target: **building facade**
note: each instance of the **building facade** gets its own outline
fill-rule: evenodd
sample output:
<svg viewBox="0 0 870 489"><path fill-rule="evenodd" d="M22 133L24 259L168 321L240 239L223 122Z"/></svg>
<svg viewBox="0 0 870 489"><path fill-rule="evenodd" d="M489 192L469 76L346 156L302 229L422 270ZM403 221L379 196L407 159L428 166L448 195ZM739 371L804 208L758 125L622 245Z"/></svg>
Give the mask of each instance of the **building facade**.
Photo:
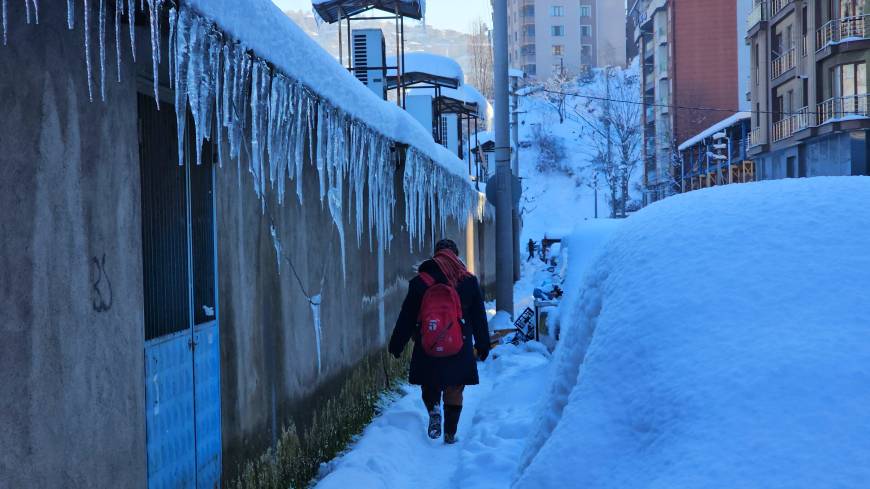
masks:
<svg viewBox="0 0 870 489"><path fill-rule="evenodd" d="M590 67L625 64L625 41L624 34L625 8L623 0L509 0L509 56L511 65L521 69L532 79L545 80L557 74L575 75Z"/></svg>
<svg viewBox="0 0 870 489"><path fill-rule="evenodd" d="M699 0L686 1L668 0L638 0L630 6L629 14L635 26L634 38L642 65L642 89L645 108L643 113L644 135L643 167L644 203L648 204L679 191L679 144L739 110L739 66L737 24L737 6L735 1ZM720 110L705 110L712 107Z"/></svg>
<svg viewBox="0 0 870 489"><path fill-rule="evenodd" d="M749 153L757 162L759 179L832 175L868 175L868 84L866 69L870 56L867 19L867 2L862 0L776 0L753 2L746 26L746 41L750 48L752 72L750 95L753 111Z"/></svg>

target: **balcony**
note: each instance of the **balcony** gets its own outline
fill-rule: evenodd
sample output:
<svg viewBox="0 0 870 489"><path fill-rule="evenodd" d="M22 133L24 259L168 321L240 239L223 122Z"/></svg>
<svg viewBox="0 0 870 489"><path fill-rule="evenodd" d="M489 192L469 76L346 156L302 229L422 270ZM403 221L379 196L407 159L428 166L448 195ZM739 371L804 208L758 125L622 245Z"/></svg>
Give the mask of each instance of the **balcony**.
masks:
<svg viewBox="0 0 870 489"><path fill-rule="evenodd" d="M869 15L861 15L863 16L850 17L832 20L823 25L817 32L817 41L816 48L818 52L830 45L849 40L867 39L867 35L866 20Z"/></svg>
<svg viewBox="0 0 870 489"><path fill-rule="evenodd" d="M775 79L779 77L787 71L795 67L795 49L791 48L785 52L780 56L772 61L771 62L771 79Z"/></svg>
<svg viewBox="0 0 870 489"><path fill-rule="evenodd" d="M749 147L759 146L759 145L763 144L761 131L761 127L756 127L750 131L749 136Z"/></svg>
<svg viewBox="0 0 870 489"><path fill-rule="evenodd" d="M868 117L868 94L861 94L861 95L842 97L833 97L819 104L817 108L817 124L820 125L832 122L854 119L862 119Z"/></svg>
<svg viewBox="0 0 870 489"><path fill-rule="evenodd" d="M747 18L747 25L746 27L747 31L751 29L760 22L768 20L768 3L765 1L756 1Z"/></svg>
<svg viewBox="0 0 870 489"><path fill-rule="evenodd" d="M808 106L800 109L795 113L790 115L774 124L772 138L774 143L791 137L796 132L810 127L810 120Z"/></svg>
<svg viewBox="0 0 870 489"><path fill-rule="evenodd" d="M771 18L781 11L791 3L792 3L792 0L770 0L770 16Z"/></svg>

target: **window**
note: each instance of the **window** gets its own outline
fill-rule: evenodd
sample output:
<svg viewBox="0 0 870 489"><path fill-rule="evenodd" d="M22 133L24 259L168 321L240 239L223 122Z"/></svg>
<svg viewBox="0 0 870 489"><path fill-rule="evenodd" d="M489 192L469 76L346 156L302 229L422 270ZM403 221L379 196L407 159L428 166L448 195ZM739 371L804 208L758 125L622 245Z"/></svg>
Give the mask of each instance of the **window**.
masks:
<svg viewBox="0 0 870 489"><path fill-rule="evenodd" d="M562 56L564 51L564 46L562 45L553 45L552 48L552 54L556 56Z"/></svg>
<svg viewBox="0 0 870 489"><path fill-rule="evenodd" d="M533 25L525 25L523 29L523 34L525 38L532 39L535 37L535 26Z"/></svg>
<svg viewBox="0 0 870 489"><path fill-rule="evenodd" d="M534 17L535 13L535 9L534 5L526 5L522 7L521 14L524 17Z"/></svg>
<svg viewBox="0 0 870 489"><path fill-rule="evenodd" d="M865 63L855 63L853 64L845 64L834 68L834 78L835 84L834 89L839 91L839 95L843 97L853 97L866 94L866 67Z"/></svg>
<svg viewBox="0 0 870 489"><path fill-rule="evenodd" d="M592 26L590 25L581 25L580 28L580 35L583 37L591 37L592 35Z"/></svg>
<svg viewBox="0 0 870 489"><path fill-rule="evenodd" d="M562 6L551 6L550 9L550 15L554 17L563 17L564 15L564 7Z"/></svg>
<svg viewBox="0 0 870 489"><path fill-rule="evenodd" d="M551 35L555 37L561 37L565 35L565 30L563 25L553 25L555 26L551 26Z"/></svg>
<svg viewBox="0 0 870 489"><path fill-rule="evenodd" d="M591 17L591 6L589 5L581 5L580 8L580 16L583 17Z"/></svg>
<svg viewBox="0 0 870 489"><path fill-rule="evenodd" d="M581 47L581 63L587 65L592 65L592 45L588 44L582 44Z"/></svg>

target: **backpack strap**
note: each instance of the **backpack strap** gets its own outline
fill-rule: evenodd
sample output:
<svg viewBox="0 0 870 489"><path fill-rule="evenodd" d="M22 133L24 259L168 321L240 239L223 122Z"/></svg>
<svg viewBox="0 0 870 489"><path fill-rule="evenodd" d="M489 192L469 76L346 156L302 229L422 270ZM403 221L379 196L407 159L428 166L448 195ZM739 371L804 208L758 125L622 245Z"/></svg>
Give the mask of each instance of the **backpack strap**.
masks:
<svg viewBox="0 0 870 489"><path fill-rule="evenodd" d="M419 272L418 275L422 280L426 286L427 288L432 286L436 284L436 280L429 274L425 272Z"/></svg>

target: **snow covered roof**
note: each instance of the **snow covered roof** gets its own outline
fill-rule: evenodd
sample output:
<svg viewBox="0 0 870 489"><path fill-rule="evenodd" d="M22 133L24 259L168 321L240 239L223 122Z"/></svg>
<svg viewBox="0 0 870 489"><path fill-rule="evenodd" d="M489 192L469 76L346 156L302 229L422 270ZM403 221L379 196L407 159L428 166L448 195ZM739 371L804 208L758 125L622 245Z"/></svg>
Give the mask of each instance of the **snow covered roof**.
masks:
<svg viewBox="0 0 870 489"><path fill-rule="evenodd" d="M472 135L470 140L472 145L472 149L476 149L477 145L483 146L489 143L494 143L495 139L494 132L490 131L481 131Z"/></svg>
<svg viewBox="0 0 870 489"><path fill-rule="evenodd" d="M413 73L420 73L430 75L447 80L456 81L455 86L463 85L464 81L464 74L462 69L458 63L451 58L445 56L422 52L413 52L404 54L404 63L403 76ZM391 56L387 58L387 66L397 66L396 56ZM388 69L387 77L396 77L396 69Z"/></svg>
<svg viewBox="0 0 870 489"><path fill-rule="evenodd" d="M522 78L523 78L525 74L522 70L515 68L510 68L509 71L509 77Z"/></svg>
<svg viewBox="0 0 870 489"><path fill-rule="evenodd" d="M328 23L333 23L343 18L361 13L372 9L376 9L391 13L397 12L402 16L419 20L425 17L426 0L312 0L313 7L321 19Z"/></svg>
<svg viewBox="0 0 870 489"><path fill-rule="evenodd" d="M433 140L430 133L420 126L412 116L393 103L382 100L345 69L269 0L187 0L187 4L216 23L219 27L288 75L300 81L318 95L395 141L417 147L428 156L455 174L467 179L467 168L454 154Z"/></svg>
<svg viewBox="0 0 870 489"><path fill-rule="evenodd" d="M713 125L679 145L678 149L682 151L700 142L716 133L734 125L740 121L750 119L752 114L749 112L738 112L719 122Z"/></svg>

